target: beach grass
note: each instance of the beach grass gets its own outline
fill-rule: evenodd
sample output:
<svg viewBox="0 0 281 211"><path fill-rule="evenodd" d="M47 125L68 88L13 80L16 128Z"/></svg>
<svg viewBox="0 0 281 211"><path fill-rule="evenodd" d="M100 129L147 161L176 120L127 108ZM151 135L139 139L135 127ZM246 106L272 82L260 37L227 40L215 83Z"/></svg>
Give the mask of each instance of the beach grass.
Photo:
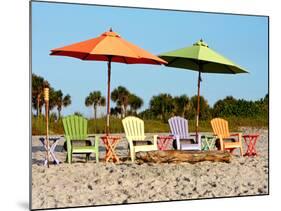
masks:
<svg viewBox="0 0 281 211"><path fill-rule="evenodd" d="M229 121L229 127L231 131L239 131L241 127L267 128L268 128L268 118L260 117L251 118L235 117L224 118ZM144 120L145 124L145 133L166 133L170 132L168 123L166 123L160 120ZM96 120L92 119L88 120L88 134L98 134L105 133L106 122L106 118L100 118ZM46 125L44 116L39 117L32 117L32 135L42 135L46 133ZM63 127L61 119L56 121L54 119L50 119L49 130L51 135L58 134L64 134ZM117 118L111 117L110 122L110 129L111 133L123 133L124 131L122 125L121 119ZM212 130L210 123L210 120L201 120L199 124L199 130L202 132L211 132ZM188 124L190 133L195 131L195 120L189 120Z"/></svg>

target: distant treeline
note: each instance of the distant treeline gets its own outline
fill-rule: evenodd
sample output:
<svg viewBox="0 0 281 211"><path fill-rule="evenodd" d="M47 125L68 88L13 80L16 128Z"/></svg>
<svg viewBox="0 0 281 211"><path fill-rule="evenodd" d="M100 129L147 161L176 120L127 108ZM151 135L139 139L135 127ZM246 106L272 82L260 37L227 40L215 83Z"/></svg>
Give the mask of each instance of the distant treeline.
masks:
<svg viewBox="0 0 281 211"><path fill-rule="evenodd" d="M243 117L250 118L255 117L268 118L269 100L268 94L266 94L265 97L255 101L240 99L235 99L234 97L230 96L216 102L211 108L206 99L202 96L200 98L200 116L199 114L201 120L208 120L215 117ZM187 119L195 119L197 104L197 96L189 97L185 95L177 96L173 97L169 94L164 93L152 97L149 108L140 113L139 112L139 116L145 119L154 119L163 120L165 123L170 117L175 115L184 117Z"/></svg>
<svg viewBox="0 0 281 211"><path fill-rule="evenodd" d="M139 112L143 105L143 99L122 86L119 86L111 91L111 100L117 105L111 108L112 129L117 132L123 129L119 120L129 115L135 115L145 120L153 122L154 128L159 123L164 123L166 126L162 127L163 131L167 129L166 121L173 116L181 116L189 120L191 124L195 119L197 104L197 96L188 97L187 95L173 96L167 93L161 93L152 97L149 102L149 106L146 110ZM255 101L240 99L236 99L231 96L218 100L212 108L203 96L200 97L200 119L201 123L206 122L206 129L208 129L208 125L209 120L215 117L222 117L227 119L240 120L245 119L244 123L250 125L255 125L254 123L258 121L262 122L262 125L266 125L268 121L269 99L268 93L262 98ZM62 132L61 117L61 111L63 107L68 107L71 103L71 99L70 95L64 95L61 90L55 90L47 80L40 76L32 74L32 105L34 110L33 119L33 127L38 129L38 133L44 128L43 124L44 114L42 110L44 104L43 95L43 88L47 85L50 89L50 121L54 122L54 131ZM97 89L85 96L85 106L93 108L93 119L97 120L93 132L104 132L104 117L97 118L97 108L106 105L106 98ZM81 112L77 111L73 114L84 116ZM236 125L241 125L238 121ZM89 124L90 128L94 127Z"/></svg>
<svg viewBox="0 0 281 211"><path fill-rule="evenodd" d="M38 117L43 115L42 110L45 104L44 99L43 93L44 87L49 87L49 103L50 117L58 121L61 117L61 112L63 108L69 106L71 103L71 96L68 94L65 96L61 90L55 90L48 81L41 76L35 75L37 74L32 74L32 107L34 112L34 116ZM126 88L122 86L119 86L111 92L111 101L115 102L116 106L110 109L112 115L122 118L128 115L137 115L137 111L141 108L143 104L143 100L139 97L131 92ZM88 96L85 96L85 101L84 103L86 107L91 107L93 110L93 116L95 120L97 117L97 111L98 107L106 105L106 99L99 90L95 90L90 92ZM80 115L84 115L78 110L75 114Z"/></svg>

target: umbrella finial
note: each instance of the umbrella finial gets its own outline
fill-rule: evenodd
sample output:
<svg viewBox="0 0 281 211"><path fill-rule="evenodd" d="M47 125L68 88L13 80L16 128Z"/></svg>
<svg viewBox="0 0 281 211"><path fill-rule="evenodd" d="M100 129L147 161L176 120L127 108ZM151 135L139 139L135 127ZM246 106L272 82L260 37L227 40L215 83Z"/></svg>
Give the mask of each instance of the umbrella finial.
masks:
<svg viewBox="0 0 281 211"><path fill-rule="evenodd" d="M112 32L112 28L111 26L109 31Z"/></svg>
<svg viewBox="0 0 281 211"><path fill-rule="evenodd" d="M204 42L202 38L200 40L193 44L196 46L203 46L208 48L209 46Z"/></svg>

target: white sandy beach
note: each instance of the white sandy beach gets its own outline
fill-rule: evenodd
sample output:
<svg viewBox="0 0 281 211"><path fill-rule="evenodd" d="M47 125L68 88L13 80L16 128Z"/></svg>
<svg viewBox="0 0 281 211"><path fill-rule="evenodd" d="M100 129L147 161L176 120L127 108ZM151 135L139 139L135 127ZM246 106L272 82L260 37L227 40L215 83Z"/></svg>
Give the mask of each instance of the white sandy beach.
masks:
<svg viewBox="0 0 281 211"><path fill-rule="evenodd" d="M42 165L45 156L45 152L37 136L32 137L32 209L63 207L84 206L111 204L133 203L137 202L160 201L206 198L263 194L268 194L268 130L262 129L258 129L242 128L244 134L256 133L260 134L256 147L258 155L257 157L239 157L238 154L232 156L230 163L212 162L207 161L194 164L185 163L179 164L155 164L147 163L141 164L136 163L132 164L130 160L118 164L106 163L103 161L105 149L103 143L100 143L100 162L96 163L94 157L91 157L90 161L85 164L85 156L75 155L72 164L65 163L66 152L61 150L64 142L62 137L56 149L56 153L57 157L62 163L58 165L51 165L49 169ZM127 141L124 138L119 144L116 151L119 156L125 159L128 155ZM244 144L244 152L247 148Z"/></svg>

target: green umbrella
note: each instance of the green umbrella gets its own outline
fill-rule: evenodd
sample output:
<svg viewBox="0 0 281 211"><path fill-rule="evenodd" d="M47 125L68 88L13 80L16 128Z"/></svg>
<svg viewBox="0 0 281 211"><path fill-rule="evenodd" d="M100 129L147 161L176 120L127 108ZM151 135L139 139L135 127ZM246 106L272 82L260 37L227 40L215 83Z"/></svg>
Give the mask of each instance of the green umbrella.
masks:
<svg viewBox="0 0 281 211"><path fill-rule="evenodd" d="M198 90L197 103L196 124L196 138L198 133L199 120L200 104L199 105L200 97L200 91L201 73L216 73L229 74L248 73L244 69L240 67L228 59L213 50L201 39L201 40L192 45L192 46L161 54L159 57L163 59L169 63L165 66L171 67L187 69L193 70L199 72L198 77Z"/></svg>

